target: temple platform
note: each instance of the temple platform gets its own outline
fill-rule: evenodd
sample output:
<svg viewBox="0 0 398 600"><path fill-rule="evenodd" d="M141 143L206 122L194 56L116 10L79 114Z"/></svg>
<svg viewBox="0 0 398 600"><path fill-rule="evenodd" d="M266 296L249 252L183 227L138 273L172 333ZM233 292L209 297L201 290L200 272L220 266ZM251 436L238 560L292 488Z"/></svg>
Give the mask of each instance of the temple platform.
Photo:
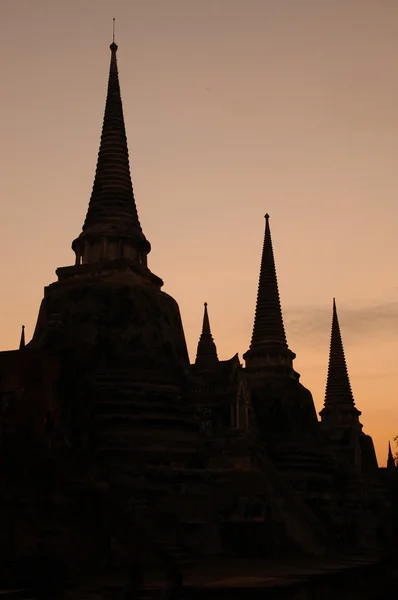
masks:
<svg viewBox="0 0 398 600"><path fill-rule="evenodd" d="M183 571L183 588L175 592L180 599L215 599L266 598L304 600L358 600L391 598L388 594L398 576L395 568L388 562L378 557L348 555L344 556L314 559L290 560L274 560L248 559L225 557L211 557L188 566ZM126 582L126 573L113 571L92 576L85 582L66 592L65 600L106 600L120 598ZM160 599L164 593L165 579L165 571L155 570L146 574L146 584L135 600L153 600Z"/></svg>

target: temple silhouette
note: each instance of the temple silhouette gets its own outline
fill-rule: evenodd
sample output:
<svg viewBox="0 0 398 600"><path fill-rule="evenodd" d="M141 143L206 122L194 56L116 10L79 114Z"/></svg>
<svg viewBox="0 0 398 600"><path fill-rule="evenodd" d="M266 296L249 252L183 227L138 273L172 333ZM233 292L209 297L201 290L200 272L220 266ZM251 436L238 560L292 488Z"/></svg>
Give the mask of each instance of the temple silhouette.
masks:
<svg viewBox="0 0 398 600"><path fill-rule="evenodd" d="M56 269L57 280L45 287L33 337L27 344L23 328L19 349L0 353L1 564L21 569L30 556L55 555L67 578L84 573L156 566L181 569L210 557L216 569L218 557L267 559L335 556L341 552L382 557L393 544L392 475L397 471L390 447L387 468L379 469L371 436L364 434L350 385L336 305L333 299L330 354L324 405L318 420L313 399L294 367L295 353L288 346L278 288L269 216L265 214L265 230L252 337L242 365L237 353L228 360L219 360L206 302L195 363L190 364L178 302L162 290L163 280L150 270L148 259L151 247L141 227L133 191L117 64L117 45L113 41L103 126L94 183L82 232L73 240L74 264Z"/></svg>

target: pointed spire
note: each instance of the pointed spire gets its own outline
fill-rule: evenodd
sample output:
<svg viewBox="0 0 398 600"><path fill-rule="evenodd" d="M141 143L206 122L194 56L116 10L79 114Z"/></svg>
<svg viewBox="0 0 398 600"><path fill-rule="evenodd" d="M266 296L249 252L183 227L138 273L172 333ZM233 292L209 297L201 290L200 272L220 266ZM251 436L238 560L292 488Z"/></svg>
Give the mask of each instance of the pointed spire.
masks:
<svg viewBox="0 0 398 600"><path fill-rule="evenodd" d="M21 350L25 348L25 327L26 326L22 325L21 335L19 349Z"/></svg>
<svg viewBox="0 0 398 600"><path fill-rule="evenodd" d="M390 469L395 469L396 467L396 465L395 460L393 456L390 442L389 441L388 447L388 451L387 468Z"/></svg>
<svg viewBox="0 0 398 600"><path fill-rule="evenodd" d="M328 372L325 399L325 406L329 404L340 403L354 405L354 401L349 378L338 318L335 299L333 297L333 311L331 335L330 351Z"/></svg>
<svg viewBox="0 0 398 600"><path fill-rule="evenodd" d="M265 214L265 232L258 289L257 301L251 347L269 342L281 344L287 347L278 287L269 220L269 215Z"/></svg>
<svg viewBox="0 0 398 600"><path fill-rule="evenodd" d="M202 331L198 344L195 365L201 368L204 367L210 367L218 363L217 349L212 336L210 326L207 307L207 301L204 304L204 311Z"/></svg>
<svg viewBox="0 0 398 600"><path fill-rule="evenodd" d="M111 55L107 94L101 139L94 182L88 210L82 232L79 237L73 242L72 247L77 256L77 265L86 252L82 242L88 238L92 241L97 239L112 238L127 239L136 250L147 255L150 250L150 245L142 231L137 212L130 172L129 157L120 89L117 62L117 53L118 47L114 39L110 45ZM92 262L88 259L82 262ZM127 256L133 255L128 251ZM146 262L142 257L141 262Z"/></svg>

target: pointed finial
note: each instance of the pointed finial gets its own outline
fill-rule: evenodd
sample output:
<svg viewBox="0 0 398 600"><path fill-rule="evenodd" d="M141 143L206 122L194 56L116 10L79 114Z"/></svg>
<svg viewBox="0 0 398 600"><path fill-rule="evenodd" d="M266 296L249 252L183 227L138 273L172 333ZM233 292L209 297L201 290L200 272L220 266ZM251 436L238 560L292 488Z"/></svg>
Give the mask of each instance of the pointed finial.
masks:
<svg viewBox="0 0 398 600"><path fill-rule="evenodd" d="M204 306L207 307L208 303L206 302L204 302Z"/></svg>
<svg viewBox="0 0 398 600"><path fill-rule="evenodd" d="M25 348L25 327L23 324L22 327L20 343L19 349L21 350Z"/></svg>
<svg viewBox="0 0 398 600"><path fill-rule="evenodd" d="M266 221L268 221L270 217L271 216L267 213L266 213L264 218L265 218Z"/></svg>
<svg viewBox="0 0 398 600"><path fill-rule="evenodd" d="M116 52L118 48L117 44L115 42L115 18L113 18L113 35L112 39L113 39L112 43L110 46L110 48L112 52Z"/></svg>

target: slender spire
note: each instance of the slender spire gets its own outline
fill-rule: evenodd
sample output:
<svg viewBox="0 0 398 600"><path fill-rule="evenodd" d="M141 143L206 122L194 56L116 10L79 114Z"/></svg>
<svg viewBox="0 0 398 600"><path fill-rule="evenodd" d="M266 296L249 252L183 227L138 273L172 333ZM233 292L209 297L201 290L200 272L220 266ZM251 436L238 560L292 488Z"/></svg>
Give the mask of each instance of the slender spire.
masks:
<svg viewBox="0 0 398 600"><path fill-rule="evenodd" d="M131 240L133 245L137 250L146 254L150 251L150 245L142 231L137 212L130 172L129 157L118 74L117 57L118 46L115 42L114 25L113 20L113 40L110 46L111 53L108 85L101 139L94 182L88 210L82 232L72 245L76 253L84 256L84 249L81 243L88 237L95 238L117 236Z"/></svg>
<svg viewBox="0 0 398 600"><path fill-rule="evenodd" d="M396 465L395 460L393 456L390 442L389 441L388 447L388 451L387 468L390 469L394 468L395 470Z"/></svg>
<svg viewBox="0 0 398 600"><path fill-rule="evenodd" d="M325 399L325 406L329 404L340 403L354 405L354 401L349 378L338 318L335 299L333 297L333 311L331 335L330 351L328 372Z"/></svg>
<svg viewBox="0 0 398 600"><path fill-rule="evenodd" d="M269 220L269 215L265 214L265 232L258 289L257 301L252 339L251 344L251 348L268 342L282 344L287 347L278 287Z"/></svg>
<svg viewBox="0 0 398 600"><path fill-rule="evenodd" d="M23 325L22 324L21 335L19 349L21 350L25 348L25 326Z"/></svg>
<svg viewBox="0 0 398 600"><path fill-rule="evenodd" d="M202 331L198 344L195 365L199 367L210 367L218 363L217 349L212 336L210 326L206 301L204 304L204 311Z"/></svg>

